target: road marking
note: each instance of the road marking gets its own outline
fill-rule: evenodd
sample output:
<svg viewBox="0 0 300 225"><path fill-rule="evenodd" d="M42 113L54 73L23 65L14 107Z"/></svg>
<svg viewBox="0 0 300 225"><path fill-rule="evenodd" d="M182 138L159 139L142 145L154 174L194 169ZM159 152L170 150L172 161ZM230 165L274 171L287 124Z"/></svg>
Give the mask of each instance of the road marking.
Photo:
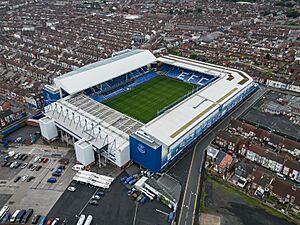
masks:
<svg viewBox="0 0 300 225"><path fill-rule="evenodd" d="M156 209L156 211L162 214L169 216L169 213L163 211L158 209Z"/></svg>
<svg viewBox="0 0 300 225"><path fill-rule="evenodd" d="M135 214L134 213L133 225L137 224L136 223L136 219L138 206L138 203L136 203Z"/></svg>
<svg viewBox="0 0 300 225"><path fill-rule="evenodd" d="M192 168L195 155L195 151L196 153L195 149L197 148L192 149L194 150L193 153L191 162L191 166L190 166L187 180L186 184L187 184L185 188L184 196L183 199L183 203L185 202L187 189L189 185L188 186L191 170ZM182 209L179 216L179 220L178 220L180 223L182 215L183 211ZM197 145L201 142L197 142L195 146L199 146Z"/></svg>
<svg viewBox="0 0 300 225"><path fill-rule="evenodd" d="M77 218L81 216L82 213L85 209L94 195L101 189L99 187L90 198L84 206L79 213L74 216L77 217Z"/></svg>
<svg viewBox="0 0 300 225"><path fill-rule="evenodd" d="M237 107L232 110L229 114L215 125L212 130L211 130L198 140L198 142L194 145L193 154L187 180L184 194L183 199L183 203L182 201L183 206L186 199L186 195L187 189L189 185L189 180L192 167L194 165L193 160L194 162L195 153L199 144L205 138L212 133L212 131L216 129L222 125L226 119L227 119L244 106L245 106L246 103L250 103L248 108L255 103L255 101L261 97L261 96L267 91L263 89L259 89L258 91L248 98ZM184 207L182 207L179 215L179 219L178 222L180 223L181 221L183 210ZM197 191L195 195L197 196L199 189L199 181L197 185ZM246 110L247 109L243 110L242 111L238 116L245 112ZM201 176L201 173L199 176L198 174L198 182ZM193 219L191 225L194 224L194 219ZM195 203L197 199L197 197L196 196ZM195 213L195 208L193 210ZM178 159L177 163L179 161ZM248 99L251 98L253 99ZM171 167L172 168L174 165ZM186 225L186 220L185 223Z"/></svg>

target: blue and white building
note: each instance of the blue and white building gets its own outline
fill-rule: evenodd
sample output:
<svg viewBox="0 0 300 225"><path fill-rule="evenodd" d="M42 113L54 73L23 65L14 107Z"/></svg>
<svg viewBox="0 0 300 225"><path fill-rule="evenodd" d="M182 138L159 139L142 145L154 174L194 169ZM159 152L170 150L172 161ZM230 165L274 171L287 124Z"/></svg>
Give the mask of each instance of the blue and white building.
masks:
<svg viewBox="0 0 300 225"><path fill-rule="evenodd" d="M48 134L59 134L62 139L70 144L74 144L78 161L87 164L96 159L92 156L95 152L116 165L122 167L131 160L153 172L161 171L181 153L186 150L187 146L220 120L223 116L253 92L255 88L252 78L244 72L177 56L169 55L157 58L149 51L136 49L126 51L113 57L78 69L56 79L54 90L58 90L61 99L52 101L48 99L49 105L45 107L45 117L40 120L42 135L49 140L56 137ZM133 87L161 75L170 77L198 85L195 92L166 108L153 120L145 124L119 112L101 103L102 101L124 92ZM49 131L57 128L57 132ZM51 96L58 97L53 92ZM83 157L84 153L90 155ZM84 146L76 147L83 143Z"/></svg>

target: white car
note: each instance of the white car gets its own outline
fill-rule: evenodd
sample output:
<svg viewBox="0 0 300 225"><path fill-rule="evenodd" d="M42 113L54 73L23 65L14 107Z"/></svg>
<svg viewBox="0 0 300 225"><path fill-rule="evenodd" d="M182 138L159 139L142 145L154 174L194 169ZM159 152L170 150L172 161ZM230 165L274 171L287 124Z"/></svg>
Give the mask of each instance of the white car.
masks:
<svg viewBox="0 0 300 225"><path fill-rule="evenodd" d="M75 192L76 190L76 188L72 186L70 186L66 189L71 192Z"/></svg>
<svg viewBox="0 0 300 225"><path fill-rule="evenodd" d="M34 171L37 167L37 165L33 165L30 169L32 171Z"/></svg>
<svg viewBox="0 0 300 225"><path fill-rule="evenodd" d="M83 170L84 168L84 166L80 164L77 164L73 166L72 169L72 170L77 171Z"/></svg>
<svg viewBox="0 0 300 225"><path fill-rule="evenodd" d="M39 161L41 157L40 156L36 156L33 161L35 163Z"/></svg>
<svg viewBox="0 0 300 225"><path fill-rule="evenodd" d="M23 169L27 167L28 163L25 163L21 165L20 168Z"/></svg>
<svg viewBox="0 0 300 225"><path fill-rule="evenodd" d="M30 176L26 174L27 175L23 175L21 178L22 183L23 182Z"/></svg>
<svg viewBox="0 0 300 225"><path fill-rule="evenodd" d="M10 165L10 168L14 168L18 162L16 161L14 162Z"/></svg>
<svg viewBox="0 0 300 225"><path fill-rule="evenodd" d="M12 157L16 154L15 153L14 151L10 151L9 153L8 151L8 156L11 157Z"/></svg>
<svg viewBox="0 0 300 225"><path fill-rule="evenodd" d="M14 157L14 159L17 159L21 154L22 153L17 153Z"/></svg>
<svg viewBox="0 0 300 225"><path fill-rule="evenodd" d="M55 218L53 222L52 221L51 225L57 225L59 221L59 218Z"/></svg>

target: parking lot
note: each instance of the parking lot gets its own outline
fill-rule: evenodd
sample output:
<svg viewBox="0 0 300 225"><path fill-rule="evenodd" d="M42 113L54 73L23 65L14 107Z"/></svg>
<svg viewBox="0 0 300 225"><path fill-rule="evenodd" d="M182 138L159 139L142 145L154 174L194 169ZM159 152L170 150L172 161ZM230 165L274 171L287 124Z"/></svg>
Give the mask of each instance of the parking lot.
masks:
<svg viewBox="0 0 300 225"><path fill-rule="evenodd" d="M137 203L129 198L127 194L128 189L120 182L120 177L127 175L124 171L113 183L109 191L105 191L105 195L100 200L98 206L93 206L88 203L91 198L98 188L89 187L89 186L72 182L72 186L76 186L76 191L74 192L65 191L59 200L48 214L48 218L53 218L58 217L61 219L66 219L72 224L76 224L79 214L90 215L94 216L95 225L133 225L131 224L140 225L158 224L162 225L167 224L168 216L166 215L170 212L169 208L156 200L148 201L143 204Z"/></svg>
<svg viewBox="0 0 300 225"><path fill-rule="evenodd" d="M74 162L74 153L70 152L68 148L59 148L51 149L45 146L33 145L31 146L21 146L9 149L16 153L20 152L20 153L28 155L27 159L23 161L20 159L14 159L14 157L9 157L8 162L14 162L16 161L21 163L18 168L11 168L6 166L0 167L1 173L0 194L8 194L10 198L0 198L1 205L8 205L10 209L10 213L18 209L24 209L33 208L37 214L46 215L66 188L72 179L75 173L71 168ZM46 182L51 177L54 170L60 164L59 161L62 158L68 158L70 162L63 171L62 175L57 177L57 181L54 185ZM1 166L4 162L4 158L5 154L2 154L0 160ZM34 177L32 180L28 181L28 177ZM35 159L39 156L39 160ZM46 158L47 160L41 161Z"/></svg>

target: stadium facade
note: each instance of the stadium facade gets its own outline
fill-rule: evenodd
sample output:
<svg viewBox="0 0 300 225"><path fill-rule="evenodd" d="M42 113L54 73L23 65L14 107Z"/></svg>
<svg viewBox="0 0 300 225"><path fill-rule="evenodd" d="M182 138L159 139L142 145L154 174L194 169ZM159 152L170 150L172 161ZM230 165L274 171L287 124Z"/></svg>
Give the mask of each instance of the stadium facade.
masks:
<svg viewBox="0 0 300 225"><path fill-rule="evenodd" d="M255 86L251 77L241 71L172 55L168 55L157 58L149 51L136 49L124 51L112 57L78 69L55 79L53 86L46 86L44 90L45 102L45 117L39 120L43 137L50 140L59 136L65 141L74 145L77 160L85 165L89 164L99 157L110 161L121 168L131 160L153 172L157 172L162 170L181 153L185 150L188 145L198 138L255 90ZM170 104L158 109L156 117L146 122L127 114L106 105L107 100L123 95L160 76L166 77L195 85L193 90Z"/></svg>

